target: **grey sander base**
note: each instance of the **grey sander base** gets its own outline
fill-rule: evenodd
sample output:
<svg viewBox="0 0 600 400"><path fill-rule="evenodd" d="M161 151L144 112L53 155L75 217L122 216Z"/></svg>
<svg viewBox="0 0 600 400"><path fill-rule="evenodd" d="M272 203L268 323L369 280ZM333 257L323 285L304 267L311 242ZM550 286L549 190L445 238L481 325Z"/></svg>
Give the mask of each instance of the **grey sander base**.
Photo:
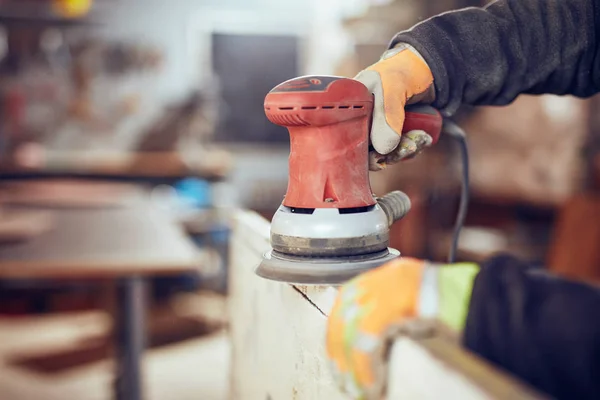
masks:
<svg viewBox="0 0 600 400"><path fill-rule="evenodd" d="M273 250L268 251L263 255L263 259L255 270L256 274L263 278L277 281L303 285L340 285L362 273L380 266L400 256L397 250L389 248L385 250L375 253L357 256L335 257L290 257L279 253Z"/></svg>

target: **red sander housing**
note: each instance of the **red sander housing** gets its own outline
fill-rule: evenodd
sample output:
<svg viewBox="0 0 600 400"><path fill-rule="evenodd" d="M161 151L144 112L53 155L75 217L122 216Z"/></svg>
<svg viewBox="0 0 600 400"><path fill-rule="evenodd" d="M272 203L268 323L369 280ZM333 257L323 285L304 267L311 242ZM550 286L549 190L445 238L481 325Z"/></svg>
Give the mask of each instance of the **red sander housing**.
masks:
<svg viewBox="0 0 600 400"><path fill-rule="evenodd" d="M373 106L373 94L360 82L353 79L330 76L306 76L287 81L275 87L266 96L264 107L267 118L273 123L287 128L290 135L289 177L287 191L283 201L273 217L271 227L271 250L265 254L255 273L267 279L300 284L340 284L360 273L383 264L399 256L399 251L389 248L389 227L410 210L410 200L403 192L394 191L378 199L372 192L369 180L369 136ZM442 119L439 113L431 107L406 109L405 132L418 129L426 131L436 143L442 127Z"/></svg>

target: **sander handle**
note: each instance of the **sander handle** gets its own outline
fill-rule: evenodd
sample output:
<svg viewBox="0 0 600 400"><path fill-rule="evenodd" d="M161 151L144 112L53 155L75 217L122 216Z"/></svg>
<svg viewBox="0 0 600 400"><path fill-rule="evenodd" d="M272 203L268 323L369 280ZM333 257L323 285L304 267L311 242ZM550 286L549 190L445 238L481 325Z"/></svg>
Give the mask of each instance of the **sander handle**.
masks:
<svg viewBox="0 0 600 400"><path fill-rule="evenodd" d="M405 106L405 118L402 133L406 133L415 130L423 130L433 138L432 145L437 143L441 134L443 125L443 119L439 111L431 106L420 104L413 105Z"/></svg>

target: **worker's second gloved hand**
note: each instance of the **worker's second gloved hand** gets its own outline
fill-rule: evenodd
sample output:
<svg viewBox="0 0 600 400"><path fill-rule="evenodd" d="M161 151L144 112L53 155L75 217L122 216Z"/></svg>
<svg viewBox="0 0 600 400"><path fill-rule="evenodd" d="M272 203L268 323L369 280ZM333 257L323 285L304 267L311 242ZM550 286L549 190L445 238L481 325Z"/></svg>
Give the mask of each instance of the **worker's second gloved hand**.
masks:
<svg viewBox="0 0 600 400"><path fill-rule="evenodd" d="M380 398L387 378L387 362L385 352L393 338L401 333L409 322L420 318L440 320L455 330L462 330L466 318L473 281L479 269L475 264L434 265L418 259L401 258L358 276L340 288L328 320L326 346L333 375L340 388L353 399L369 400Z"/></svg>
<svg viewBox="0 0 600 400"><path fill-rule="evenodd" d="M370 170L381 170L388 165L413 156L432 143L432 138L423 131L412 131L402 135L405 114L404 109L406 105L417 103L431 103L434 99L433 76L427 64L413 48L405 44L401 44L384 53L379 61L358 74L355 78L369 88L374 95L373 119L370 138L374 151L370 155Z"/></svg>

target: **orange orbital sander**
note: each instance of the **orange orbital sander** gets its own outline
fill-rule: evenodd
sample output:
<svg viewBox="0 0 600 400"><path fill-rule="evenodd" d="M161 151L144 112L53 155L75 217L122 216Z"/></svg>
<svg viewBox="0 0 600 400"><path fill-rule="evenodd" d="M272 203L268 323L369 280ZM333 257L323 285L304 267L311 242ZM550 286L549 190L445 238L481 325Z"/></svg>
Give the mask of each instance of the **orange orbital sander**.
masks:
<svg viewBox="0 0 600 400"><path fill-rule="evenodd" d="M373 106L373 94L360 82L353 79L330 76L308 76L292 79L277 86L266 95L264 107L267 118L273 123L287 128L290 136L289 176L287 192L272 220L270 237L272 249L266 253L255 274L267 279L298 284L340 284L360 273L381 265L399 256L400 252L389 247L389 227L408 213L411 206L409 197L401 191L394 191L378 199L372 192L369 180L369 136ZM426 132L437 142L444 122L437 110L427 106L406 108L404 132L420 129Z"/></svg>

